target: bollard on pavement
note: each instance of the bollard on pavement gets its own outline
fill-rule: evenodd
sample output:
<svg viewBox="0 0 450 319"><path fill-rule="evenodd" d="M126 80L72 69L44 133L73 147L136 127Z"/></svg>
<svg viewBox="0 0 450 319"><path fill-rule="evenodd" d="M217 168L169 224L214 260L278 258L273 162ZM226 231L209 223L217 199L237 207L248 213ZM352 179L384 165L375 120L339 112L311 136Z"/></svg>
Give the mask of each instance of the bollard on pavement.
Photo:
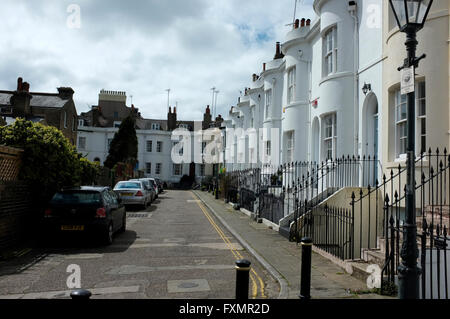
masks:
<svg viewBox="0 0 450 319"><path fill-rule="evenodd" d="M236 299L239 300L248 300L249 282L249 274L250 270L251 262L247 260L240 260L236 261Z"/></svg>
<svg viewBox="0 0 450 319"><path fill-rule="evenodd" d="M302 251L301 277L300 299L308 300L311 299L310 293L311 283L311 277L312 255L312 239L306 237L301 239Z"/></svg>
<svg viewBox="0 0 450 319"><path fill-rule="evenodd" d="M91 291L80 289L78 290L74 290L76 291L71 292L70 297L75 300L90 299L90 298L92 295Z"/></svg>

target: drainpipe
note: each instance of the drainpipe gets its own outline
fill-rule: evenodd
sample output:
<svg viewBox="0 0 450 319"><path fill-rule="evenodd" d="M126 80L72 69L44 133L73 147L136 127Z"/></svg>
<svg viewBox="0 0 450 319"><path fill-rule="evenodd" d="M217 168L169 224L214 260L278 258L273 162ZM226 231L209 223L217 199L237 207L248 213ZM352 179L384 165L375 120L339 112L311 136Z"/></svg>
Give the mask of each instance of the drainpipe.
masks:
<svg viewBox="0 0 450 319"><path fill-rule="evenodd" d="M358 139L359 131L359 124L358 126L359 118L359 101L358 97L359 91L359 76L358 72L359 64L359 31L358 33L359 20L357 15L356 10L350 10L350 13L354 20L354 154L356 157L359 153L359 137Z"/></svg>

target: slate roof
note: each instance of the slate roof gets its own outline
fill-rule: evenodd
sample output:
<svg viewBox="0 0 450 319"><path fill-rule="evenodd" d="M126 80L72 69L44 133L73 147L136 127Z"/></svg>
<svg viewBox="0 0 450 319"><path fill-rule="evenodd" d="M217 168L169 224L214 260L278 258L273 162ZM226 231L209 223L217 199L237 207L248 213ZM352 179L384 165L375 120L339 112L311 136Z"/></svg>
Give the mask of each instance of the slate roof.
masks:
<svg viewBox="0 0 450 319"><path fill-rule="evenodd" d="M57 95L53 95L36 93L30 93L33 97L30 102L30 105L35 107L56 108L61 108L69 101L63 99ZM0 92L0 105L10 106L10 100L13 94L8 92Z"/></svg>

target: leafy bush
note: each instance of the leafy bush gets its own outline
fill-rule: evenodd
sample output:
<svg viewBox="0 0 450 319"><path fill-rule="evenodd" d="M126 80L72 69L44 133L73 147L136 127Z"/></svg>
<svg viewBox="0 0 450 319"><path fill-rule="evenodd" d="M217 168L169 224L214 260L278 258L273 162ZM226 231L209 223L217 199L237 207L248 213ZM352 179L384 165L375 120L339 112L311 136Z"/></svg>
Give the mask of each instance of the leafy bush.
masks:
<svg viewBox="0 0 450 319"><path fill-rule="evenodd" d="M35 194L41 201L47 201L56 191L62 187L69 187L91 182L96 174L98 169L96 164L90 162L79 154L76 149L62 133L61 131L53 127L27 121L23 119L17 119L14 124L0 127L0 145L4 145L23 149L22 164L19 179L24 181L31 185L35 190Z"/></svg>

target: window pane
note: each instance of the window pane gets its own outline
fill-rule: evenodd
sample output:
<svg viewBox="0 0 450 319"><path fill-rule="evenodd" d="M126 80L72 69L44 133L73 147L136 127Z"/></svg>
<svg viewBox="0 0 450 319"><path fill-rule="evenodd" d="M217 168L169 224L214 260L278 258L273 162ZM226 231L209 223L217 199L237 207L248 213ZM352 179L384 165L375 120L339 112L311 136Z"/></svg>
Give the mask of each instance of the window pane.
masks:
<svg viewBox="0 0 450 319"><path fill-rule="evenodd" d="M424 135L426 134L426 119L424 118L422 119L421 120L421 134Z"/></svg>

